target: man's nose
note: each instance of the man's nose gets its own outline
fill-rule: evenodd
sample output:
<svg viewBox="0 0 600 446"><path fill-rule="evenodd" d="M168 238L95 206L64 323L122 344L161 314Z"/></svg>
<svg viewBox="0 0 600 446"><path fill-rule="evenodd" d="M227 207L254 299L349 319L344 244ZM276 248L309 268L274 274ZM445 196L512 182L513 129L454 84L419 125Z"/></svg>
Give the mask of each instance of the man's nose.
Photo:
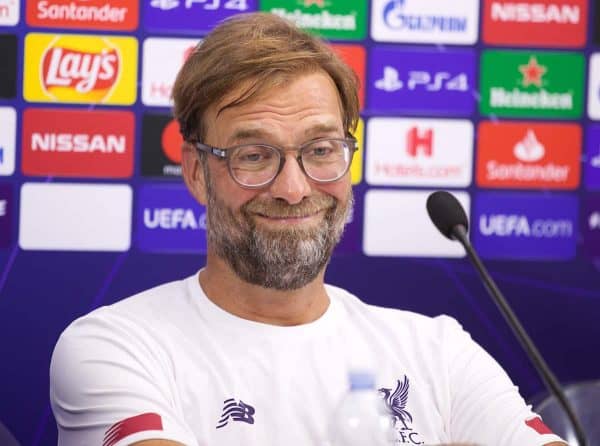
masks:
<svg viewBox="0 0 600 446"><path fill-rule="evenodd" d="M311 194L311 187L310 180L303 171L294 153L287 153L284 165L281 171L270 186L269 191L273 198L279 198L284 200L290 204L297 204L303 199Z"/></svg>

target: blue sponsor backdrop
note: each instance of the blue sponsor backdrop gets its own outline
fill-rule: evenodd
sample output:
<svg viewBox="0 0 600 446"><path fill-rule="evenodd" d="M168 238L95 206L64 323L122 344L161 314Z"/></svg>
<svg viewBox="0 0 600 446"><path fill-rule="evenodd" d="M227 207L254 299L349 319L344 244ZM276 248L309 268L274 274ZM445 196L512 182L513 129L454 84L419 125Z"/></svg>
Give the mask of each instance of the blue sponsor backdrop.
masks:
<svg viewBox="0 0 600 446"><path fill-rule="evenodd" d="M0 202L12 188L6 221L0 215L0 238L9 233L7 247L0 247L0 419L24 446L56 445L56 429L49 405L48 370L51 353L58 336L71 321L97 307L111 303L158 284L193 274L204 264L202 229L181 229L183 220L174 216L174 209L191 210L195 221L201 222L201 207L194 205L174 179L160 183L142 178L140 171L141 115L150 109L142 105L139 88L137 101L130 109L136 112L136 172L131 181L135 189L132 249L123 253L22 251L16 243L20 184L33 180L21 174L19 153L15 175L0 178ZM599 340L600 336L600 251L597 247L600 222L588 208L598 209L598 193L588 197L587 187L599 188L593 172L587 169L583 185L576 192L547 196L543 190L533 194L529 207L516 209L520 200L499 199L504 211L544 216L543 202L549 214L573 218L571 211L581 203L581 227L577 226L565 257L560 260L495 259L505 243L510 243L520 253L519 237L475 241L486 253L488 267L560 380L566 382L600 378ZM362 199L367 188L364 180L355 188L357 208L352 226L328 267L327 281L347 288L369 303L415 311L429 315L451 314L501 363L528 399L544 390L541 383L466 259L370 258L361 254ZM384 113L402 116L420 112L431 117L442 114L470 117L476 125L481 118L473 108L477 95L477 79L472 72L483 47L480 41L471 47L378 44L368 37L362 42L368 50L367 104L362 117L380 116L375 104L391 104L395 108ZM185 0L145 0L141 9L140 28L132 34L140 40L167 33L201 37L215 22L236 10L226 11L224 0L197 1L193 14L185 9ZM1 27L0 33L18 35L17 85L22 85L23 41L29 29L24 21L25 1L21 1L21 21L16 27ZM403 86L390 94L374 89L386 63L396 70ZM468 91L448 89L449 77L464 73L468 76ZM19 112L36 104L26 104L19 91L16 98L0 98L0 105L15 106ZM491 202L472 185L466 188L478 206L493 206ZM156 253L166 243L192 248L189 253ZM553 243L536 244L526 248L538 255L557 249ZM143 224L143 210L163 207L172 211L149 216L150 227ZM590 0L589 37L594 31L596 5ZM596 136L589 136L587 163L598 150L598 144L590 145ZM587 56L600 48L591 39L581 51ZM171 186L179 191L165 203L162 192ZM50 177L34 181L72 181ZM387 52L405 57L382 59ZM249 10L256 9L258 3L248 0ZM592 124L586 116L579 121L586 126ZM422 56L427 52L433 53L429 60ZM18 121L17 146L21 137ZM413 75L412 90L407 86ZM165 223L154 226L158 218ZM220 4L212 11L209 5Z"/></svg>

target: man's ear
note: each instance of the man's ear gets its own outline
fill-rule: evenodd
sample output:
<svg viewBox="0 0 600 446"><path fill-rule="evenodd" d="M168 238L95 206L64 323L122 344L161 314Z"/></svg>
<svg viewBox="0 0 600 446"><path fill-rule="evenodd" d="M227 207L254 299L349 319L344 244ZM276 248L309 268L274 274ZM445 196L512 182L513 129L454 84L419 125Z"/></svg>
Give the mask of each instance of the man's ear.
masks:
<svg viewBox="0 0 600 446"><path fill-rule="evenodd" d="M181 164L182 170L182 176L187 187L190 192L200 204L205 205L207 204L206 184L206 179L204 173L204 169L201 163L195 148L191 143L184 141L182 147L182 160Z"/></svg>

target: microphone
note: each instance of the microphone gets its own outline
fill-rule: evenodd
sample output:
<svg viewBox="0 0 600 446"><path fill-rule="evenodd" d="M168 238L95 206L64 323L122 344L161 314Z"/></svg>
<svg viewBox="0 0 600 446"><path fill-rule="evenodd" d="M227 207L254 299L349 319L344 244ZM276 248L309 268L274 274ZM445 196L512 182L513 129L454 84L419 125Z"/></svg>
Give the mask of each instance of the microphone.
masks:
<svg viewBox="0 0 600 446"><path fill-rule="evenodd" d="M588 446L583 428L572 407L568 401L558 381L551 371L492 278L469 241L467 234L468 228L468 220L465 212L458 200L451 193L444 191L436 191L428 197L426 205L430 219L442 234L449 239L458 241L464 248L470 260L478 272L488 292L496 304L541 378L549 392L555 396L567 415L574 429L577 440L579 446Z"/></svg>

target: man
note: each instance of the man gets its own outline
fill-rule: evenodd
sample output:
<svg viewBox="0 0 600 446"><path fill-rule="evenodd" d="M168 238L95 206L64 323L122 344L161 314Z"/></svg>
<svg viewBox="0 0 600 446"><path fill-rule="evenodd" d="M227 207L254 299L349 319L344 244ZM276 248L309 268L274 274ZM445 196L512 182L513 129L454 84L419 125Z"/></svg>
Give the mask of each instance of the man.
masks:
<svg viewBox="0 0 600 446"><path fill-rule="evenodd" d="M100 309L74 322L62 335L54 351L51 369L51 399L59 430L59 445L149 446L200 445L322 445L337 404L348 389L348 372L367 369L376 374L377 387L394 417L397 444L430 444L457 441L475 442L484 445L563 445L525 405L504 371L449 317L430 318L403 311L371 307L343 290L324 284L324 271L353 204L348 170L357 144L351 136L359 116L356 77L322 41L303 32L281 19L264 13L239 16L220 25L200 45L183 66L174 86L174 110L186 142L183 148L182 173L191 194L207 208L208 247L206 265L198 274L181 281L169 283ZM390 398L400 391L405 398Z"/></svg>

